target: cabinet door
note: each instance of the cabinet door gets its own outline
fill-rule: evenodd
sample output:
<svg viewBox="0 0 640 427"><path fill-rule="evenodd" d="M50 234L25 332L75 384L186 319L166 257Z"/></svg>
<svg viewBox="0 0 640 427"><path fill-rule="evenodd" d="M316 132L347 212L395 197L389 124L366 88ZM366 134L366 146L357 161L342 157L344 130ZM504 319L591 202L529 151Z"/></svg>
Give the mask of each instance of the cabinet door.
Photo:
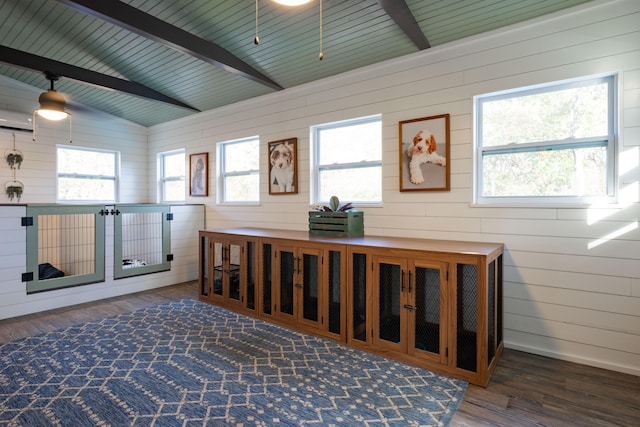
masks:
<svg viewBox="0 0 640 427"><path fill-rule="evenodd" d="M407 263L405 259L379 256L374 256L373 260L374 264L374 322L373 341L376 346L402 352L407 352L407 322L408 310L405 308L408 304L406 300L407 274Z"/></svg>
<svg viewBox="0 0 640 427"><path fill-rule="evenodd" d="M375 256L374 261L374 277L376 281L374 303L375 308L374 335L374 343L378 346L409 354L416 357L434 360L440 363L446 363L446 308L445 300L446 288L446 273L447 265L443 263L391 257Z"/></svg>
<svg viewBox="0 0 640 427"><path fill-rule="evenodd" d="M256 262L255 255L255 241L240 239L230 239L223 236L212 235L207 238L208 247L207 258L207 290L203 286L202 295L213 301L233 308L245 310L255 310L255 266Z"/></svg>
<svg viewBox="0 0 640 427"><path fill-rule="evenodd" d="M446 363L447 354L446 350L447 346L446 322L447 316L446 291L448 287L446 281L447 263L434 263L423 261L409 261L409 270L407 289L408 296L408 353L418 357L431 359L441 363Z"/></svg>
<svg viewBox="0 0 640 427"><path fill-rule="evenodd" d="M278 272L277 300L278 298L277 310L278 316L284 320L306 324L316 327L320 324L319 319L321 295L319 293L322 274L321 264L322 260L322 251L318 249L302 248L296 248L285 246L278 246L276 255Z"/></svg>
<svg viewBox="0 0 640 427"><path fill-rule="evenodd" d="M242 306L242 288L244 276L243 271L246 267L246 263L244 249L244 242L231 240L224 247L224 274L225 282L223 285L225 295L228 300L230 306Z"/></svg>
<svg viewBox="0 0 640 427"><path fill-rule="evenodd" d="M245 289L243 292L244 298L243 304L245 308L251 311L256 311L256 300L258 271L257 252L257 242L253 241L247 241L245 246L246 258L246 268L244 269L245 277L244 281Z"/></svg>
<svg viewBox="0 0 640 427"><path fill-rule="evenodd" d="M223 299L224 275L225 266L224 264L226 249L224 241L218 240L213 237L210 241L210 261L211 273L209 278L211 282L211 289L210 296L214 299Z"/></svg>
<svg viewBox="0 0 640 427"><path fill-rule="evenodd" d="M327 257L326 275L327 279L326 298L325 303L326 329L330 334L337 335L344 339L344 335L343 320L346 313L343 302L344 294L343 286L344 262L343 251L333 250L329 250Z"/></svg>
<svg viewBox="0 0 640 427"><path fill-rule="evenodd" d="M271 317L273 313L274 290L272 285L274 265L272 243L262 243L261 250L261 275L260 273L261 283L259 294L259 311L262 316Z"/></svg>
<svg viewBox="0 0 640 427"><path fill-rule="evenodd" d="M284 319L293 320L294 314L294 285L296 278L296 254L294 248L278 246L276 255L278 272L277 276L278 280L277 285L277 302L276 309L278 316Z"/></svg>
<svg viewBox="0 0 640 427"><path fill-rule="evenodd" d="M369 276L368 259L370 255L360 252L350 252L349 266L350 266L351 285L348 291L349 292L348 299L350 303L347 309L347 341L350 345L361 347L370 344L370 337L368 323L370 319L368 303L369 299L368 296L371 292L369 283L371 280Z"/></svg>
<svg viewBox="0 0 640 427"><path fill-rule="evenodd" d="M473 372L477 372L479 316L478 301L479 301L478 290L479 278L478 265L458 263L456 267L455 278L455 341L454 362L456 368Z"/></svg>
<svg viewBox="0 0 640 427"><path fill-rule="evenodd" d="M211 263L209 262L211 253L210 246L210 237L206 234L200 232L200 243L199 247L200 257L199 292L201 298L208 299L212 290L212 272Z"/></svg>
<svg viewBox="0 0 640 427"><path fill-rule="evenodd" d="M251 312L255 311L256 288L257 276L257 255L256 248L257 244L255 240L230 240L226 244L226 253L225 272L226 276L225 291L226 302L229 307Z"/></svg>
<svg viewBox="0 0 640 427"><path fill-rule="evenodd" d="M320 318L321 302L323 298L322 291L320 284L322 281L322 251L317 249L301 249L296 261L302 266L301 270L298 266L298 281L295 285L298 292L299 313L298 314L301 322L316 327L320 326Z"/></svg>

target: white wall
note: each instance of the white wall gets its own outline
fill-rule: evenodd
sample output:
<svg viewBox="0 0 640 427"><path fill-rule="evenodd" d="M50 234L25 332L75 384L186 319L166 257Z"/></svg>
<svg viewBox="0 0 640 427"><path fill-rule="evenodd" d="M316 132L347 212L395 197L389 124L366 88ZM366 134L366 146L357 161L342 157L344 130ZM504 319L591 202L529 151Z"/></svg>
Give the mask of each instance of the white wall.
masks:
<svg viewBox="0 0 640 427"><path fill-rule="evenodd" d="M16 179L24 184L25 188L20 202L9 200L3 191L0 192L0 319L22 315L188 281L196 279L198 272L197 231L204 225L204 210L202 206L171 206L175 219L171 224L173 261L171 271L118 280L113 280L113 217L107 217L106 277L105 282L30 295L26 295L26 285L21 280L21 276L26 270L26 233L19 220L26 212L25 204L56 202L56 144L69 145L69 122L52 123L40 120L35 143L31 133L15 132L17 149L24 153L24 161L16 174ZM148 169L149 147L147 141L147 128L112 116L87 110L78 110L71 107L73 125L72 146L114 150L121 152L121 170L120 203L143 203L156 201L149 186L156 183L147 176L155 176L155 169ZM0 76L0 109L23 113L29 117L38 104L37 99L42 90ZM0 129L0 154L13 147L13 132ZM0 165L0 185L4 188L5 183L14 179L13 173L2 159Z"/></svg>
<svg viewBox="0 0 640 427"><path fill-rule="evenodd" d="M596 1L560 14L414 54L410 56L150 128L150 153L185 147L188 153L209 152L210 197L192 200L207 203L207 227L250 226L306 230L309 205L309 126L380 113L383 118L383 207L365 209L365 234L505 242L505 342L508 347L640 375L640 203L640 1L615 1ZM619 72L620 102L620 207L555 208L493 207L472 207L473 95L587 75L610 72ZM442 114L451 114L451 192L398 192L398 121ZM216 142L257 135L261 138L261 202L259 206L216 206ZM299 194L270 196L267 189L267 141L298 137ZM321 66L331 66L330 51ZM156 161L150 157L150 170Z"/></svg>
<svg viewBox="0 0 640 427"><path fill-rule="evenodd" d="M67 145L119 151L121 155L121 172L120 203L142 203L156 200L149 200L147 160L148 153L147 128L109 115L93 111L87 108L75 109L72 104L68 109L72 112L72 143L69 143L69 125L68 120L56 122L37 120L36 142L31 133L15 132L17 149L24 153L24 162L16 174L16 179L24 184L25 188L20 203L56 203L56 145ZM0 77L0 110L7 110L24 114L30 118L33 110L38 107L38 96L42 91L8 78ZM13 132L0 128L0 153L13 146ZM0 184L13 179L13 173L3 162L0 166ZM0 203L10 203L3 190L0 194Z"/></svg>

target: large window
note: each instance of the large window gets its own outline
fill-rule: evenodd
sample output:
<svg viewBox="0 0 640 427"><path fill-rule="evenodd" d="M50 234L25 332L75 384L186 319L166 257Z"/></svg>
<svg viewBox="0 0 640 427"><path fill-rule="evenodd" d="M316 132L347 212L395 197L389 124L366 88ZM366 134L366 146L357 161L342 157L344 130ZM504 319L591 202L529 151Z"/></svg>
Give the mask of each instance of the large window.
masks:
<svg viewBox="0 0 640 427"><path fill-rule="evenodd" d="M476 97L476 177L475 198L477 203L584 203L606 200L615 201L615 76L607 76L521 89Z"/></svg>
<svg viewBox="0 0 640 427"><path fill-rule="evenodd" d="M159 154L160 195L161 202L180 202L185 200L185 150L182 149Z"/></svg>
<svg viewBox="0 0 640 427"><path fill-rule="evenodd" d="M259 137L253 137L245 139L219 143L217 149L218 191L218 203L259 203Z"/></svg>
<svg viewBox="0 0 640 427"><path fill-rule="evenodd" d="M67 202L78 201L89 201L112 202L117 201L118 178L118 167L119 161L118 152L112 151L62 146L58 146L57 151L57 188L58 200Z"/></svg>
<svg viewBox="0 0 640 427"><path fill-rule="evenodd" d="M327 203L331 197L335 195L343 202L349 202L357 204L380 204L382 200L382 152L381 117L377 115L358 119L316 126L312 127L311 181L312 180L311 203Z"/></svg>

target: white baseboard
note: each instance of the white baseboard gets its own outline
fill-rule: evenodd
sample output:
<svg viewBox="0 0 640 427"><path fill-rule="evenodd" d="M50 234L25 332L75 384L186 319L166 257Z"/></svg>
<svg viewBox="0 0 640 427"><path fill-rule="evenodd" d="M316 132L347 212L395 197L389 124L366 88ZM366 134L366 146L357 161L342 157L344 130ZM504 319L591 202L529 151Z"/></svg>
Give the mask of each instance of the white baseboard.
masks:
<svg viewBox="0 0 640 427"><path fill-rule="evenodd" d="M505 348L516 350L539 355L575 363L613 371L619 372L636 376L640 376L640 367L636 367L619 365L606 362L573 355L556 352L545 349L513 343L505 341Z"/></svg>

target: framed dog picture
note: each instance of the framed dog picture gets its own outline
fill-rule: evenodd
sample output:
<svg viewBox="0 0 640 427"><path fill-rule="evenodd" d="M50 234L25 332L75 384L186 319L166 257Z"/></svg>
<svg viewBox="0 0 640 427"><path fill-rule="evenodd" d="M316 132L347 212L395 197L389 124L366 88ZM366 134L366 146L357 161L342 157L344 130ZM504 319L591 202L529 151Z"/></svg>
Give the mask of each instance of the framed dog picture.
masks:
<svg viewBox="0 0 640 427"><path fill-rule="evenodd" d="M189 192L190 196L208 196L208 153L190 154L190 190Z"/></svg>
<svg viewBox="0 0 640 427"><path fill-rule="evenodd" d="M449 114L440 115L409 120L399 122L399 173L400 191L450 191L450 144L449 137L450 131Z"/></svg>
<svg viewBox="0 0 640 427"><path fill-rule="evenodd" d="M268 143L269 153L269 194L294 194L298 193L297 178L297 138L291 138Z"/></svg>

